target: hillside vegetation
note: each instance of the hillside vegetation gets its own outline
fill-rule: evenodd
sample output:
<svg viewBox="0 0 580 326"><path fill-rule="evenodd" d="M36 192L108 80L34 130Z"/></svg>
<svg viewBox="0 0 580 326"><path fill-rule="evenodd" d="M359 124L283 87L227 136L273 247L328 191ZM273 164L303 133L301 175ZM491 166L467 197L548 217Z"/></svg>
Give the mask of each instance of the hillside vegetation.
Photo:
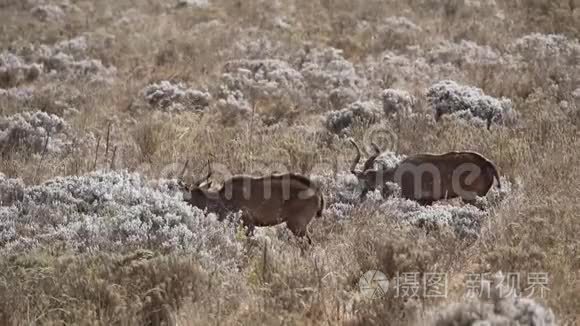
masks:
<svg viewBox="0 0 580 326"><path fill-rule="evenodd" d="M502 0L312 0L269 1L183 0L0 0L0 325L580 325L580 130L580 1ZM215 214L194 208L184 202L176 180L188 159L187 181L203 176L209 159L215 166L214 184L233 174L263 174L288 171L307 174L323 189L326 205L323 216L310 223L311 247L293 236L283 225L258 229L252 238L240 229L238 213L227 221L218 221ZM424 207L394 195L384 199L378 190L359 203L360 186L348 168L356 153L348 138L356 139L370 155L372 140L385 151L376 162L390 167L406 156L421 152L440 153L455 150L477 151L498 165L502 187L493 189L473 207L452 199ZM385 274L392 286L379 298L367 298L361 290L360 276L375 269ZM436 274L445 276L446 295L430 297L435 285L425 281ZM490 286L488 296L467 297L474 287Z"/></svg>

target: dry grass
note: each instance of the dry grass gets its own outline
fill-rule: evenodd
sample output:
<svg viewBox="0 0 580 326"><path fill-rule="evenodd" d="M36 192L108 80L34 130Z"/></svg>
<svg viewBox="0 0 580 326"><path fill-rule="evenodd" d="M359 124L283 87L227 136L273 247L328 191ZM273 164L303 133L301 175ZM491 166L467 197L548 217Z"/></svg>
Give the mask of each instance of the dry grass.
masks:
<svg viewBox="0 0 580 326"><path fill-rule="evenodd" d="M549 293L537 300L553 310L560 325L580 325L580 218L577 200L580 196L579 111L570 115L560 108L562 101L575 105L570 93L580 86L578 61L565 63L537 60L520 67L466 64L451 72L439 70L433 78L416 66L412 76L395 75L396 69L382 69L384 80L373 80L368 72L369 85L358 94L376 100L384 86L396 85L421 98L423 89L434 80L451 78L480 88L493 97L510 97L521 116L516 127L492 126L491 131L445 120L437 124L427 118L380 122L397 133L399 153L475 150L492 159L515 188L507 199L489 213L478 240L467 243L445 228L428 234L395 221L392 212L379 211L377 203L366 203L354 208L348 221L337 221L327 217L313 221L309 228L315 245L305 251L281 229L267 230L267 236L238 239L245 253L237 271L206 270L186 252L167 254L146 251L111 253L103 252L71 253L53 247L0 259L0 320L2 325L245 325L249 324L286 325L431 325L429 313L448 303L462 300L465 273L544 272L550 276ZM21 100L0 94L0 116L7 116L34 108L65 117L74 130L95 135L69 154L40 156L23 150L1 155L0 171L7 176L22 178L26 184L37 184L57 176L83 174L96 169L116 168L139 172L152 179L169 176L189 158L193 168L191 173L200 174L208 158L228 167L231 173L262 173L278 170L317 174L346 171L354 152L349 143L325 130L317 101L304 108L286 98L262 98L254 103L251 118L233 118L220 112L213 103L204 112L161 113L136 103L142 99L142 88L161 79L187 83L188 87L218 93L223 66L228 60L269 58L292 61L313 44L340 48L360 74L374 62L378 67L385 50L411 57L444 41L470 40L503 52L515 40L532 32L564 34L569 40L580 39L580 3L576 1L346 1L305 1L274 2L210 0L209 8L174 8L172 1L70 1L61 20L41 22L30 13L36 1L0 1L0 49L10 51L24 45L52 44L84 34L111 40L91 43L85 55L118 69L113 83L92 83L85 78L54 77L22 82L16 86L34 88L34 97ZM403 272L446 272L449 278L449 298L403 300L390 293L378 301L362 299L358 287L359 276L371 269L383 271L389 278ZM385 27L384 17L404 16L421 28L421 32L395 33ZM367 127L354 125L351 135L360 140ZM105 146L108 125L112 126L107 150ZM524 291L527 285L524 278L518 290ZM417 107L427 105L420 98Z"/></svg>

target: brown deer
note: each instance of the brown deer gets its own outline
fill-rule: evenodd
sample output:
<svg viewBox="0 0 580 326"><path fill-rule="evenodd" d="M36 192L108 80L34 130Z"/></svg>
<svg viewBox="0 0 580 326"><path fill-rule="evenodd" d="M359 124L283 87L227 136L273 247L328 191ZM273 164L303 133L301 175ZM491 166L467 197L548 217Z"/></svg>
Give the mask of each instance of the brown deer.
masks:
<svg viewBox="0 0 580 326"><path fill-rule="evenodd" d="M494 180L497 180L497 187L502 188L497 168L493 162L478 153L469 151L453 151L441 154L422 153L409 156L399 162L396 167L388 169L377 169L373 167L374 162L380 153L378 146L372 144L375 153L369 157L365 163L362 171L356 171L356 166L360 159L360 150L355 141L351 140L357 150L357 154L351 166L351 172L364 184L361 198L364 198L368 191L384 186L387 182L394 182L400 186L402 198L415 200L423 205L431 205L434 201L459 197L466 203L474 204L477 196L485 196L493 184Z"/></svg>
<svg viewBox="0 0 580 326"><path fill-rule="evenodd" d="M191 205L201 209L216 213L221 221L230 213L242 211L242 222L248 229L247 235L252 235L255 227L272 226L286 222L287 226L294 235L300 238L306 236L308 243L312 243L306 228L314 216L321 217L324 209L324 198L320 189L308 177L294 173L274 174L262 177L242 175L237 175L225 180L220 189L214 191L210 190L212 182L208 180L212 174L211 169L205 178L190 185L186 185L181 179L180 182L185 200Z"/></svg>

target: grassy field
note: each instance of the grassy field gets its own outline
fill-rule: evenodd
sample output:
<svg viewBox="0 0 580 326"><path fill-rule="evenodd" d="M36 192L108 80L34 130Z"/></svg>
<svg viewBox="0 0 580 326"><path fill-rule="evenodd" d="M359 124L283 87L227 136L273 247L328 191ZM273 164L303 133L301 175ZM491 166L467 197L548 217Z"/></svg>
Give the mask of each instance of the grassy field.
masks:
<svg viewBox="0 0 580 326"><path fill-rule="evenodd" d="M580 325L580 139L580 1L416 0L403 1L351 0L234 1L216 0L146 1L124 0L0 0L0 259L0 325L477 325L567 325ZM175 178L187 160L191 163L187 178L202 176L208 159L221 168L214 179L218 183L228 174L292 171L307 174L320 183L326 197L326 212L308 226L314 244L307 248L282 226L261 229L250 239L232 223L216 221L215 216L187 206L175 190ZM451 199L426 208L396 197L384 199L374 192L363 204L355 200L360 189L348 170L355 153L349 137L368 147L373 139L386 151L381 163L393 164L399 157L421 152L476 151L494 161L500 170L502 190L492 189L483 201L485 212ZM379 298L367 298L360 288L360 277L370 269L383 272L392 286ZM469 298L464 295L481 283L473 275L485 275L492 287L489 298ZM444 296L424 295L434 288L423 281L434 275L445 275ZM503 284L492 275L518 275L519 283ZM428 233L416 225L426 222L441 226ZM505 297L500 290L511 290L526 298Z"/></svg>

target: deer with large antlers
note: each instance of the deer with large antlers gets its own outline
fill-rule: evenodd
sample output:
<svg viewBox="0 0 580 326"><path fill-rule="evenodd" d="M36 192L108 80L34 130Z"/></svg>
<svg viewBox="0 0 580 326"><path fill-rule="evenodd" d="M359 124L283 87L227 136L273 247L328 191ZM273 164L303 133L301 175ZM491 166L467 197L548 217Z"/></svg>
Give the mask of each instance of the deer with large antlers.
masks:
<svg viewBox="0 0 580 326"><path fill-rule="evenodd" d="M464 202L473 204L478 196L485 196L493 184L497 179L497 187L501 188L498 171L494 163L479 153L467 151L453 151L441 154L422 153L409 156L402 160L394 168L373 168L374 162L381 152L376 144L372 144L374 152L363 165L362 171L357 171L356 167L360 159L360 148L352 138L351 143L355 146L357 153L351 165L351 171L363 185L361 200L365 197L368 192L384 186L388 182L395 182L401 189L401 194L403 198L414 200L423 205L430 205L435 201L460 197Z"/></svg>
<svg viewBox="0 0 580 326"><path fill-rule="evenodd" d="M306 176L294 173L274 174L262 177L242 175L237 175L225 180L220 189L214 191L210 190L212 184L209 180L212 174L211 168L205 178L197 181L190 185L186 185L181 179L180 183L185 200L191 205L201 209L216 213L221 221L230 213L242 211L242 222L248 229L247 234L251 236L255 227L272 226L285 222L290 231L299 238L306 237L309 245L312 241L307 233L307 227L314 216L321 217L324 207L324 198L320 189Z"/></svg>

